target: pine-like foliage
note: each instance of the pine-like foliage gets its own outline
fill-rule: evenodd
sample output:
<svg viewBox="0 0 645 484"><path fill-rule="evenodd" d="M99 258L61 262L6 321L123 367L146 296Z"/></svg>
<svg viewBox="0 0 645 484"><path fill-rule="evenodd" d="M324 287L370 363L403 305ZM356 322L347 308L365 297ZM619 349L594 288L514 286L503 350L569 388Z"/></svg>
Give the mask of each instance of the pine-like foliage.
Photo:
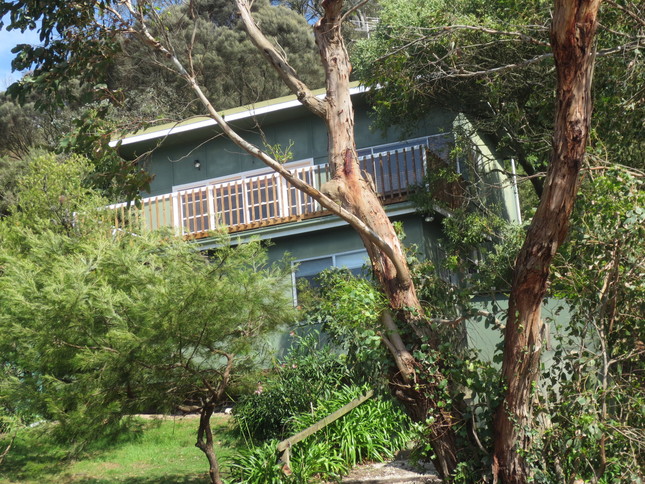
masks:
<svg viewBox="0 0 645 484"><path fill-rule="evenodd" d="M225 371L229 370L232 381L247 364L258 363L257 345L262 335L294 317L284 267L268 266L265 251L258 243L229 247L226 240L207 256L173 235L114 230L107 222L109 217L92 216L77 211L74 225L69 226L28 222L23 213L4 219L0 229L0 350L2 361L0 384L0 405L11 412L60 422L58 429L66 438L81 443L102 434L127 415L147 410L170 411L182 403L209 403L227 381ZM50 210L45 202L40 204L42 218ZM57 204L73 197L61 194ZM37 222L37 212L29 212ZM43 192L44 199L53 194Z"/></svg>

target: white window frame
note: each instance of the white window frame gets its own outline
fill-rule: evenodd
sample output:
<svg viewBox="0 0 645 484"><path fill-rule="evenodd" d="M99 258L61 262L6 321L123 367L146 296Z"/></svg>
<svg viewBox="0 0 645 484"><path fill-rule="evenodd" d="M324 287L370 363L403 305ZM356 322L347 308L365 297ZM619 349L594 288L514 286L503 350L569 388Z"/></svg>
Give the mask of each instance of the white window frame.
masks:
<svg viewBox="0 0 645 484"><path fill-rule="evenodd" d="M342 268L348 266L337 266L337 257L340 257L348 255L364 253L365 257L363 264L364 265L369 262L369 257L366 249L356 249L356 250L327 254L308 258L300 259L292 261L292 269L291 273L292 283L292 290L294 305L298 304L297 298L296 275L295 267L300 263L322 259L332 258L332 265L327 268L336 267ZM353 267L349 270L356 268L357 267Z"/></svg>

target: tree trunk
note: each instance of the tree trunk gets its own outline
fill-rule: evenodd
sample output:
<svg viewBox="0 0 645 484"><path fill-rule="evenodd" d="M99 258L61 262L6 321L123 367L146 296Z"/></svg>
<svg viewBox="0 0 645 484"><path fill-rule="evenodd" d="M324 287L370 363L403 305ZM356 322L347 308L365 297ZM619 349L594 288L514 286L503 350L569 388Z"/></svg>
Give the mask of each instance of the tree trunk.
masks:
<svg viewBox="0 0 645 484"><path fill-rule="evenodd" d="M345 220L358 232L369 254L374 272L390 302L391 307L412 329L418 340L428 340L436 344L416 293L401 243L371 184L365 180L360 171L354 137L354 115L349 90L350 62L341 33L341 24L348 13L342 14L343 0L323 0L324 15L313 28L326 72L327 95L324 100L318 99L300 79L279 50L263 35L252 19L249 0L236 0L240 15L250 39L304 106L327 122L329 141L329 163L333 177L320 191L299 179L280 163L236 133L210 103L191 73L186 70L174 53L153 36L141 11L137 11L132 4L126 3L131 13L140 23L140 35L149 46L171 60L180 75L187 81L211 116L234 143L272 168L295 187L313 198L324 207ZM406 394L404 401L412 409L411 414L421 421L426 421L436 389L431 385L425 385L417 375L418 365L403 343L393 355L402 376L399 386ZM436 467L443 477L448 476L457 465L451 417L448 412L440 411L430 432L433 448L437 456ZM388 335L384 333L384 340L388 340Z"/></svg>
<svg viewBox="0 0 645 484"><path fill-rule="evenodd" d="M341 31L343 2L338 0L325 0L322 4L325 14L313 28L326 76L326 112L324 116L328 132L328 158L332 179L320 188L324 193L362 221L392 249L388 255L376 245L371 237L359 231L369 256L374 274L388 298L392 309L409 324L419 339L432 338L427 321L423 317L423 309L417 296L402 245L371 183L361 173L354 137L354 114L349 87L351 67ZM412 418L417 421L425 422L431 413L436 419L430 430L430 437L436 458L436 466L442 477L448 477L456 467L455 441L450 412L446 412L433 405L435 389L423 384L423 376L418 374L416 361L400 339L398 329L388 314L384 340L394 359L399 370L394 382L395 394L403 402ZM398 344L388 344L396 339Z"/></svg>
<svg viewBox="0 0 645 484"><path fill-rule="evenodd" d="M197 439L195 446L204 452L209 463L209 476L211 484L222 484L218 461L214 450L212 429L210 422L216 403L221 401L229 384L235 355L214 349L215 354L225 357L227 362L218 385L215 389L207 379L203 380L204 386L209 390L210 395L202 406L200 412L200 418Z"/></svg>
<svg viewBox="0 0 645 484"><path fill-rule="evenodd" d="M522 455L530 450L531 396L538 379L544 325L541 319L541 304L546 291L551 261L565 238L578 184L578 177L585 151L591 117L591 87L595 53L593 43L597 25L597 16L600 0L556 0L551 32L551 43L555 58L557 77L557 99L551 164L549 168L542 198L516 261L504 340L504 355L502 367L502 377L507 390L496 412L494 423L495 441L493 472L495 479L505 483L523 483L529 480L530 470Z"/></svg>
<svg viewBox="0 0 645 484"><path fill-rule="evenodd" d="M203 406L200 412L200 418L197 441L195 445L198 448L205 454L209 463L209 476L211 484L222 484L218 461L214 451L212 430L211 428L210 421L214 408L214 403L210 402Z"/></svg>

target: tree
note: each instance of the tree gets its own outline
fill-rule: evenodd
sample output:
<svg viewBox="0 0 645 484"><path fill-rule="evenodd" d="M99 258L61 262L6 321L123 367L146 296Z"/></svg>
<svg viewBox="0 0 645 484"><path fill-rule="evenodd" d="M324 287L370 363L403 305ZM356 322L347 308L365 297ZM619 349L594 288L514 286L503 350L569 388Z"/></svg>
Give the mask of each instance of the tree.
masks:
<svg viewBox="0 0 645 484"><path fill-rule="evenodd" d="M544 174L548 165L553 124L552 109L554 98L553 54L550 49L548 24L553 6L551 1L504 2L464 0L455 2L441 1L436 2L383 0L379 26L371 37L358 43L353 52L353 58L360 78L369 85L382 87L371 92L383 123L412 123L431 106L445 106L468 115L478 133L485 135L499 156L518 161L538 197L542 194ZM638 2L625 1L617 2L603 2L603 21L598 30L597 69L594 80L596 114L592 123L592 143L606 147L602 157L592 153L591 163L619 163L643 169L642 120L645 116L642 88L645 72L642 52L638 49L645 34L642 7Z"/></svg>
<svg viewBox="0 0 645 484"><path fill-rule="evenodd" d="M190 52L190 62L197 81L210 101L220 109L226 109L285 95L289 92L276 73L265 68L262 57L246 36L233 3L219 0L189 2L166 6L156 22L149 18L152 34L163 39L174 52ZM204 112L201 104L185 96L185 81L168 69L162 56L150 62L150 48L133 38L123 41L121 54L112 59L107 84L111 90L120 92L118 108L120 115L140 123L162 118L178 120ZM318 87L324 82L309 26L297 13L285 7L273 5L267 0L253 2L252 10L264 33L278 45L305 82ZM163 29L174 33L169 37Z"/></svg>
<svg viewBox="0 0 645 484"><path fill-rule="evenodd" d="M644 335L645 285L642 275L645 270L645 246L642 242L645 229L645 174L618 165L588 172L582 179L568 240L554 260L551 291L570 308L571 316L567 325L556 332L562 340L554 356L555 364L546 370L547 388L554 388L539 400L542 412L547 411L551 421L541 439L545 454L553 455L545 470L555 479L562 481L577 478L592 481L611 477L623 482L638 482L645 475L643 422L645 418L645 409L641 404L644 394L641 377L645 364L645 348L639 335ZM586 434L585 442L566 444L576 441L575 432Z"/></svg>
<svg viewBox="0 0 645 484"><path fill-rule="evenodd" d="M107 62L119 51L121 39L143 41L158 57L166 60L166 66L175 71L191 89L210 117L216 121L223 133L241 148L277 172L296 188L306 193L328 210L348 222L360 235L370 257L373 271L397 318L385 311L381 336L399 372L394 376L397 394L415 420L430 423L429 412L435 413L430 432L439 472L447 477L457 464L451 413L443 408L434 408L436 388L441 384L441 376L430 381L424 379L407 343L429 340L431 345L438 345L438 339L419 301L402 246L393 227L371 185L360 172L354 139L353 109L348 90L351 66L340 28L352 10L345 10L343 0L324 0L321 5L324 13L314 26L314 33L325 73L326 97L322 99L315 97L280 49L262 34L253 18L249 1L239 0L235 3L248 36L303 105L326 122L329 135L329 162L332 178L320 191L298 179L281 163L248 142L226 123L202 89L192 55L192 44L188 43L186 53L175 49L163 24L164 9L151 2L132 3L128 0L74 4L56 2L45 5L21 0L2 4L1 12L11 16L10 28L39 28L43 47L21 46L16 68L33 67L33 75L10 88L16 95L33 86L57 96L62 95L57 83L66 76L83 74L88 81L99 78ZM405 323L403 329L397 326L397 319ZM410 341L403 340L409 333Z"/></svg>
<svg viewBox="0 0 645 484"><path fill-rule="evenodd" d="M515 263L506 328L504 334L504 359L502 365L502 377L507 389L495 417L495 450L493 468L494 476L505 482L527 482L531 472L521 454L530 448L530 438L526 429L531 423L531 392L538 379L544 327L541 317L541 306L546 291L551 262L559 247L565 240L578 186L578 177L585 153L591 120L591 88L595 57L594 38L598 23L597 18L600 0L577 2L566 0L556 0L551 30L551 43L555 60L557 79L557 100L551 161L545 183L545 189Z"/></svg>
<svg viewBox="0 0 645 484"><path fill-rule="evenodd" d="M505 336L502 376L506 392L495 418L495 450L493 468L495 478L507 482L526 482L531 473L523 456L530 446L531 392L537 380L544 326L540 316L542 300L546 292L550 265L553 257L565 238L577 187L577 181L590 131L591 115L591 81L596 53L594 43L600 1L576 1L556 0L551 26L550 53L541 53L549 44L527 33L513 29L496 15L501 9L516 12L525 6L519 2L496 3L489 14L486 2L465 2L456 4L463 22L454 22L454 9L441 10L442 3L431 14L444 20L438 25L428 25L416 30L409 29L404 20L394 25L384 24L386 52L381 54L385 90L378 92L382 97L387 89L398 90L386 107L394 106L394 111L424 97L421 86L429 85L435 92L456 92L447 83L455 81L460 94L471 82L476 92L481 92L477 85L490 89L492 96L479 98L479 112L496 112L489 99L498 99L502 106L509 100L524 108L531 108L535 97L524 81L500 81L500 72L521 72L518 67L528 68L544 59L554 57L556 70L556 114L550 164L544 185L533 180L535 189L541 200L515 264ZM395 8L401 3L393 2L389 10L393 17L414 18L414 7ZM636 24L636 35L626 37L637 41L641 35L642 23L629 7L616 6L631 15L629 22ZM529 135L533 130L543 134L541 126L546 118L543 114L533 118L537 123L522 124ZM522 153L520 144L515 152L528 174L535 174L535 168ZM513 140L510 130L502 123L491 133L502 130ZM531 11L543 11L546 2L535 2ZM430 42L439 48L426 54L422 51ZM514 43L519 46L501 50L502 42ZM499 96L500 92L514 93L511 97ZM636 47L627 42L621 49ZM413 52L421 52L421 63ZM400 88L407 81L413 85ZM484 18L483 26L475 22ZM397 37L397 28L404 33ZM539 105L533 112L542 112ZM396 38L393 46L388 39Z"/></svg>
<svg viewBox="0 0 645 484"><path fill-rule="evenodd" d="M78 181L88 164L72 159L61 163L51 157L41 157L24 180L17 210L0 224L0 264L3 268L0 278L0 349L4 368L13 368L0 383L0 406L58 422L55 432L78 445L120 427L122 418L152 408L169 413L182 404L192 406L200 412L196 445L209 460L211 483L221 483L210 423L214 408L225 399L228 387L246 369L259 363L260 336L293 319L294 311L288 287L288 265L267 267L265 250L257 243L232 247L223 239L221 248L204 255L185 242L169 235L112 230L107 213L101 218L94 207L83 204L87 195ZM72 225L63 214L71 214L81 209ZM43 171L51 182L43 185Z"/></svg>

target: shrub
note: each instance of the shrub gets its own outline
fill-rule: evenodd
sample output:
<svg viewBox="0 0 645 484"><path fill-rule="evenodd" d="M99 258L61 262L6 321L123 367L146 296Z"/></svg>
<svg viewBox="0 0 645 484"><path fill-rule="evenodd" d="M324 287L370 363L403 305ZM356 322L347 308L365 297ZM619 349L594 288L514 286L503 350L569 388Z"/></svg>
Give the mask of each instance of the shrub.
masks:
<svg viewBox="0 0 645 484"><path fill-rule="evenodd" d="M310 410L320 398L325 396L329 391L349 381L350 373L344 362L344 357L335 352L328 346L318 347L318 334L314 333L304 337L296 337L296 343L283 362L276 367L266 381L261 383L255 393L241 398L233 413L242 432L247 433L252 439L265 440L273 438L283 439L288 428L288 422L296 414Z"/></svg>
<svg viewBox="0 0 645 484"><path fill-rule="evenodd" d="M240 452L233 458L233 462L231 466L231 475L234 482L253 484L278 484L286 482L286 477L276 459L276 450L277 440L269 440L258 446L252 447L246 450Z"/></svg>
<svg viewBox="0 0 645 484"><path fill-rule="evenodd" d="M243 452L233 462L233 476L236 482L254 483L293 482L301 483L310 481L314 476L324 480L337 479L348 472L349 468L365 460L382 461L393 456L396 451L404 447L410 438L408 417L390 400L379 397L373 397L360 405L344 416L302 441L294 445L291 451L291 465L292 475L286 477L277 463L276 448L278 441L272 440ZM329 396L318 401L310 412L304 412L294 417L289 425L292 434L305 429L368 391L368 385L359 386L353 385L336 389L330 392Z"/></svg>
<svg viewBox="0 0 645 484"><path fill-rule="evenodd" d="M366 460L379 461L393 457L394 453L404 447L410 439L409 419L393 401L376 395L309 438L314 440L328 443L339 452L345 462L351 466ZM294 418L292 428L294 432L301 431L355 399L366 393L369 389L368 385L355 386L344 386L331 392L329 397L320 401L313 412L301 414Z"/></svg>

